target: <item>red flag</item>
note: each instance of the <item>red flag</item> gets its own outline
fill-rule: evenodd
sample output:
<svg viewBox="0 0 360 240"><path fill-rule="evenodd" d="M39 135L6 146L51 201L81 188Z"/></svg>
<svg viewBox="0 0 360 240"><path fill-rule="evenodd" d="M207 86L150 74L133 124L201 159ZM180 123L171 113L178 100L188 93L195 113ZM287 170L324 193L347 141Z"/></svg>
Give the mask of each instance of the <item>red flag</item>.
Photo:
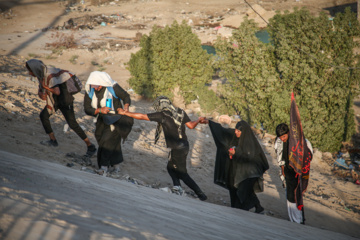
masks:
<svg viewBox="0 0 360 240"><path fill-rule="evenodd" d="M295 101L294 95L292 92L291 99L290 119L289 140L289 164L294 170L298 178L298 184L295 190L295 198L298 209L302 211L303 203L303 194L306 190L308 185L310 169L310 163L312 159L312 154L307 146L303 132L300 117L299 111Z"/></svg>

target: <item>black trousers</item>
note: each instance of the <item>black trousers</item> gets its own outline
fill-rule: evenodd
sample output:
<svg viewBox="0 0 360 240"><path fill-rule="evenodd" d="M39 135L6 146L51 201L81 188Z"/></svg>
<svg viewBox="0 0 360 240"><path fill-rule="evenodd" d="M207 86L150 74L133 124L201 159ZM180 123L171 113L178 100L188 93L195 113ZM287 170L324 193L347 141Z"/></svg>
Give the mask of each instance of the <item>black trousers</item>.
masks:
<svg viewBox="0 0 360 240"><path fill-rule="evenodd" d="M63 107L59 108L63 115L70 128L83 140L87 138L87 136L76 120L74 111L73 104L72 104L67 107ZM53 131L50 121L50 115L48 112L46 107L41 111L40 115L40 119L42 123L44 129L47 134L52 133Z"/></svg>
<svg viewBox="0 0 360 240"><path fill-rule="evenodd" d="M96 140L98 144L97 159L99 168L103 166L109 167L123 162L123 156L121 146L121 141L120 128L115 122L113 131L111 131L111 127L103 122L102 118L98 118L96 125L95 136Z"/></svg>
<svg viewBox="0 0 360 240"><path fill-rule="evenodd" d="M196 183L189 175L187 172L186 167L186 160L189 150L189 146L184 145L180 148L176 149L172 149L170 155L171 153L170 159L167 166L167 170L169 174L172 179L174 187L175 186L181 186L180 180L181 180L191 189L197 194L201 193L202 192L200 188Z"/></svg>
<svg viewBox="0 0 360 240"><path fill-rule="evenodd" d="M285 166L284 169L286 184L286 190L287 200L292 203L295 203L295 190L298 184L298 178L296 175L296 173L291 167Z"/></svg>
<svg viewBox="0 0 360 240"><path fill-rule="evenodd" d="M254 191L254 185L258 179L256 178L248 178L243 181L239 184L238 188L233 187L229 189L230 199L231 203L231 207L234 208L242 209L247 211L254 207L258 208L260 206L260 202L256 195Z"/></svg>

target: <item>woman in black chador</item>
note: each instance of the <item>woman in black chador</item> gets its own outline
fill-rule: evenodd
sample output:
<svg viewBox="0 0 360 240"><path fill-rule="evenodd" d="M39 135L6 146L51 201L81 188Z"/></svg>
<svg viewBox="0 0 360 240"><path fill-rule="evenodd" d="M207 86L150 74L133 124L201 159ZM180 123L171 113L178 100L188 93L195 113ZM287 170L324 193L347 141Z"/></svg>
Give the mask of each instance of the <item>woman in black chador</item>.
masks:
<svg viewBox="0 0 360 240"><path fill-rule="evenodd" d="M209 120L204 120L204 122L208 122L217 148L214 176L214 183L219 185L229 190L231 203L231 207L245 210L249 210L255 206L255 213L260 213L264 211L264 209L260 204L260 202L255 193L258 192L263 191L263 184L262 177L264 173L269 167L267 159L258 141L247 122L241 121L237 123L235 129L227 128L222 127L220 124Z"/></svg>

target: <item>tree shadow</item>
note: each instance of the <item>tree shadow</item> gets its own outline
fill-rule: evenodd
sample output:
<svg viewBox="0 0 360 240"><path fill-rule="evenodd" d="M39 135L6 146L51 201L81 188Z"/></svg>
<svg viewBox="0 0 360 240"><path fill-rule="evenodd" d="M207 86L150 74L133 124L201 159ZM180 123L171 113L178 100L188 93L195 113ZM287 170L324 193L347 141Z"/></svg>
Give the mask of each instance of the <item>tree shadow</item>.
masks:
<svg viewBox="0 0 360 240"><path fill-rule="evenodd" d="M328 11L332 17L336 17L334 16L338 13L344 13L346 8L349 7L351 8L351 11L357 13L358 4L356 1L355 3L345 4L332 7L326 8L323 9L327 11Z"/></svg>
<svg viewBox="0 0 360 240"><path fill-rule="evenodd" d="M18 54L18 53L32 42L36 41L38 39L44 35L44 33L43 31L39 31L39 32L29 39L25 41L21 44L15 47L11 50L9 52L7 55L14 55ZM21 1L20 0L16 1L10 1L14 3L10 4L7 2L9 1L3 2L3 6L4 6L10 9L15 6L17 5L21 5L40 4L52 4L55 2L53 1L43 1L27 3L21 3ZM55 26L55 23L63 16L67 14L68 13L64 10L60 15L55 17L51 23L47 25L48 26L43 29L48 29ZM0 7L1 9L1 4Z"/></svg>

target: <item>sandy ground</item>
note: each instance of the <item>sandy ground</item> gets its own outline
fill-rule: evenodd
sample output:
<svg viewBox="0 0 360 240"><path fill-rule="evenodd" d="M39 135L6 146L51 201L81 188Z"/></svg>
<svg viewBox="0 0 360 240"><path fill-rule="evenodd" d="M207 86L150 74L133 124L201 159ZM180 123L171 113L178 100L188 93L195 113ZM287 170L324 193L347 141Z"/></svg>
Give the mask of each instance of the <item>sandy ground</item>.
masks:
<svg viewBox="0 0 360 240"><path fill-rule="evenodd" d="M25 1L0 1L2 11L0 20L0 150L56 164L64 170L80 170L79 178L85 174L94 175L94 167L83 165L81 159L86 150L85 144L71 131L64 131L65 122L60 112L52 117L52 125L59 143L58 148L48 148L38 143L42 140L47 140L38 116L44 104L37 96L37 82L28 76L24 64L27 59L36 57L48 64L75 72L84 83L91 71L102 69L107 72L124 88L131 94L132 102L131 111L146 113L152 111L150 103L133 92L127 82L130 75L125 66L131 55L139 50L136 38L137 33L148 34L154 24L164 26L176 20L184 20L192 24L194 31L203 43L212 42L218 34L227 35L232 28L223 27L223 32L214 31L213 27L203 27L220 24L217 22L236 22L249 11L248 4L230 0L218 1L180 1L175 3L171 1L116 1L111 4L96 6L86 4L67 9L64 2L23 0ZM313 227L324 229L360 238L360 188L352 182L332 175L332 154L315 150L309 187L305 196L306 224ZM143 189L151 188L159 192L171 186L171 180L166 171L167 151L163 139L155 146L153 142L156 123L136 121L134 127L123 147L125 160L119 174L108 176L114 181L135 183ZM208 196L207 202L212 206L229 208L229 199L227 191L213 184L213 172L215 155L214 144L208 127L202 125L193 130L187 130L191 148L188 158L188 172ZM265 192L258 195L266 211L266 215L273 218L287 220L285 192L278 176L278 169L273 148L274 135L260 134L259 140L267 154L270 168L265 175ZM337 1L337 5L328 1L322 0L315 2L311 1L265 1L259 4L265 16L271 16L273 11L291 9L295 6L307 6L314 15L324 9L330 12L353 1ZM70 20L99 14L105 16L117 16L117 22L105 26L94 25L92 30L84 29L55 30ZM77 119L91 140L95 143L93 118L85 115L83 108L83 92L76 95L75 105ZM59 35L73 36L78 44L77 48L54 53L46 44L57 42ZM188 106L186 110L192 120L197 119L196 106ZM63 192L54 191L52 198L63 199ZM5 199L6 189L3 178L0 186L2 195ZM46 183L46 178L37 178L39 187ZM195 198L187 187L183 186L187 192L186 198ZM72 222L71 217L64 216L63 222ZM356 114L360 113L358 104L354 104ZM207 19L219 19L212 23ZM92 195L83 196L91 199ZM255 20L262 24L253 14ZM76 56L76 61L70 61Z"/></svg>

